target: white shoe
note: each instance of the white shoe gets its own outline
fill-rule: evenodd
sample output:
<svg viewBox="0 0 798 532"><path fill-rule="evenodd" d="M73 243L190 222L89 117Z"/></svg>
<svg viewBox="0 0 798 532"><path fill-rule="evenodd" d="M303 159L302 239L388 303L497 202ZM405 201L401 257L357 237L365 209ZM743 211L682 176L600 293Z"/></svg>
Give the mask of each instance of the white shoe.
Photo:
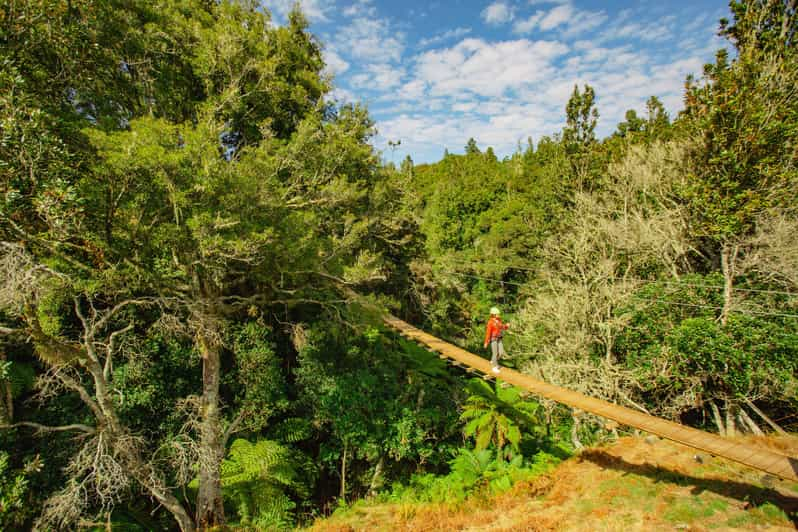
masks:
<svg viewBox="0 0 798 532"><path fill-rule="evenodd" d="M492 369L493 373L498 374L500 373L500 370L498 366L494 366Z"/></svg>

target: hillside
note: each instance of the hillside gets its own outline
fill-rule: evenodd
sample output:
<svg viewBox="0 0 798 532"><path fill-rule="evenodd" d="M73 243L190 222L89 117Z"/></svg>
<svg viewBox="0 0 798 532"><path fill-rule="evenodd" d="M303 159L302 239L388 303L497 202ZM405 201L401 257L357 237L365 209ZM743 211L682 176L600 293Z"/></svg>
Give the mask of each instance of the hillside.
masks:
<svg viewBox="0 0 798 532"><path fill-rule="evenodd" d="M580 531L621 530L793 530L798 516L798 485L762 476L754 471L724 460L697 454L689 448L663 440L628 436L603 446L589 449L559 465L554 471L531 482L521 482L504 494L491 498L476 495L459 505L368 504L361 503L315 523L312 532L399 531L435 531L439 530L490 531L572 530ZM795 455L798 445L794 438L747 438L778 451Z"/></svg>

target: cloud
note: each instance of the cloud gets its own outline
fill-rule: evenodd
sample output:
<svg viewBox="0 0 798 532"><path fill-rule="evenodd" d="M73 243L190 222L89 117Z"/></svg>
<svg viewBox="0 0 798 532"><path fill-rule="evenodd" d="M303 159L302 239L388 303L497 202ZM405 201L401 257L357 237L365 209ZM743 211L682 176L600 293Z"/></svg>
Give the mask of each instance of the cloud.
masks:
<svg viewBox="0 0 798 532"><path fill-rule="evenodd" d="M544 32L559 29L564 37L572 37L578 34L587 32L603 24L609 17L602 11L596 12L576 9L571 3L561 3L548 11L539 11L527 18L517 22L513 27L514 33L523 34L528 34L537 29Z"/></svg>
<svg viewBox="0 0 798 532"><path fill-rule="evenodd" d="M471 33L472 29L467 27L458 27L433 36L429 38L422 38L418 43L418 48L423 48L449 40L459 38Z"/></svg>
<svg viewBox="0 0 798 532"><path fill-rule="evenodd" d="M671 15L653 12L650 7L583 9L573 0L489 0L483 3L482 17L486 23L504 27L458 27L420 35L410 21L382 17L373 0L347 0L339 4L335 28L323 39L331 44L324 60L344 84L328 98L346 101L367 100L379 132L374 144L391 157L402 158L409 153L417 163L439 159L445 146L458 153L472 136L484 147L492 145L499 156L511 154L519 141L558 133L564 125L566 103L576 85L590 84L596 91L599 119L597 135L610 135L629 108L645 115L645 101L652 95L659 97L673 117L683 104L683 82L688 73L700 73L704 62L711 60L714 50L723 44L716 37L704 9L696 7ZM395 153L387 151L387 139L403 141ZM419 36L408 48L407 35ZM486 37L501 31L505 37Z"/></svg>
<svg viewBox="0 0 798 532"><path fill-rule="evenodd" d="M392 29L388 20L374 17L360 17L352 20L350 24L341 28L334 34L333 39L337 50L344 51L350 56L362 61L378 63L397 62L401 59L405 47L404 42L405 37L404 33Z"/></svg>
<svg viewBox="0 0 798 532"><path fill-rule="evenodd" d="M565 4L554 8L544 15L539 22L539 26L541 30L546 31L553 29L562 24L565 24L571 17L574 13L574 8L569 4Z"/></svg>
<svg viewBox="0 0 798 532"><path fill-rule="evenodd" d="M424 97L428 85L422 80L416 79L405 84L399 91L399 98L401 99L413 101L414 100L418 100Z"/></svg>
<svg viewBox="0 0 798 532"><path fill-rule="evenodd" d="M353 87L368 90L373 90L378 87L381 90L388 91L393 89L400 85L404 75L404 71L389 64L369 64L364 67L363 72L350 77L350 82Z"/></svg>
<svg viewBox="0 0 798 532"><path fill-rule="evenodd" d="M501 0L497 0L484 9L481 14L483 20L487 23L493 25L499 25L510 21L514 18L513 8L503 1Z"/></svg>
<svg viewBox="0 0 798 532"><path fill-rule="evenodd" d="M346 89L339 87L335 87L331 92L326 95L325 100L329 102L337 101L343 103L351 102L355 102L360 99L352 92Z"/></svg>
<svg viewBox="0 0 798 532"><path fill-rule="evenodd" d="M552 68L551 61L569 50L566 45L555 41L532 41L525 39L492 43L479 39L466 39L451 48L426 52L420 55L417 60L417 77L427 82L433 95L445 95L460 91L468 91L483 96L496 96L530 83L542 80Z"/></svg>
<svg viewBox="0 0 798 532"><path fill-rule="evenodd" d="M375 17L377 14L377 8L373 5L371 0L358 0L358 1L348 6L343 9L343 15L347 17L361 17L368 16Z"/></svg>
<svg viewBox="0 0 798 532"><path fill-rule="evenodd" d="M537 27L540 21L546 13L539 11L527 18L519 21L514 24L513 28L513 32L520 34L528 34Z"/></svg>
<svg viewBox="0 0 798 532"><path fill-rule="evenodd" d="M334 0L262 0L261 4L271 12L285 18L289 12L293 9L294 5L298 2L302 11L311 22L321 22L328 21L328 13L334 5Z"/></svg>
<svg viewBox="0 0 798 532"><path fill-rule="evenodd" d="M323 52L324 61L326 65L326 71L331 74L336 75L342 74L350 68L350 64L334 51L330 49L325 49Z"/></svg>

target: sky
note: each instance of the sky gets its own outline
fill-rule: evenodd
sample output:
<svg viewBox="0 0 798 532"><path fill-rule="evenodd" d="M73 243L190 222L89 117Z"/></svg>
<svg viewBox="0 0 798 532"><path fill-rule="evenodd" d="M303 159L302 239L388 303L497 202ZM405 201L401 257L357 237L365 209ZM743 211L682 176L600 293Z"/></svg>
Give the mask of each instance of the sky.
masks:
<svg viewBox="0 0 798 532"><path fill-rule="evenodd" d="M461 154L468 139L474 137L483 151L490 145L500 158L511 154L521 145L561 131L565 121L565 106L576 84L589 84L595 89L599 119L597 133L601 138L612 133L629 108L645 115L645 102L652 94L660 98L673 118L682 107L685 77L689 74L700 76L704 64L713 60L715 52L728 44L717 36L718 19L729 14L727 0L643 0L639 1L549 0L299 0L310 23L310 29L322 43L327 72L335 78L331 100L366 104L379 132L373 142L386 161L400 162L408 153L416 163L440 161L445 150ZM283 23L295 0L261 0L277 24ZM402 143L391 149L389 141Z"/></svg>

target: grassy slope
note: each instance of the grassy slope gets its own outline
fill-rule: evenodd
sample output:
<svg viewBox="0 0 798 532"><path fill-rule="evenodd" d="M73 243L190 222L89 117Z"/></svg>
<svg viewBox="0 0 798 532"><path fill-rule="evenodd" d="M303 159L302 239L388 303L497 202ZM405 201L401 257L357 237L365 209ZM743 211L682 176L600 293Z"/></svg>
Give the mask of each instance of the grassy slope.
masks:
<svg viewBox="0 0 798 532"><path fill-rule="evenodd" d="M652 438L626 437L604 447L591 449L563 463L552 473L533 482L516 485L510 492L491 499L475 496L460 506L419 504L360 504L315 523L312 532L388 531L449 531L453 530L498 531L571 530L575 531L738 530L796 530L790 516L798 523L798 484L767 478L755 471L721 459L700 455L701 464L695 459L696 451L677 444ZM747 438L753 442L793 456L798 455L798 438Z"/></svg>

